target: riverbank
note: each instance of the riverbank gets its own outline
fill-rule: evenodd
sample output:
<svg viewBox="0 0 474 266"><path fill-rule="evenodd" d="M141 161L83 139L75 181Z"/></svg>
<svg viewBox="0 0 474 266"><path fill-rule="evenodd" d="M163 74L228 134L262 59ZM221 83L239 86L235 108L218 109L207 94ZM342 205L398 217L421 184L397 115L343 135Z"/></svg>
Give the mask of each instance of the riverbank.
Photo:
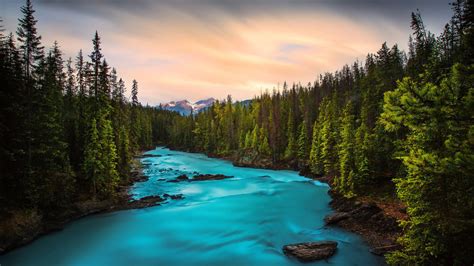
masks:
<svg viewBox="0 0 474 266"><path fill-rule="evenodd" d="M136 209L150 207L158 205L166 199L159 196L152 196L143 198L139 200L133 200L128 192L129 188L136 182L145 182L148 178L141 173L143 169L139 160L142 156L134 157L128 183L120 185L115 197L103 200L99 200L90 198L83 200L78 200L66 208L59 210L52 210L42 211L34 209L9 210L2 218L0 222L0 255L12 250L30 243L39 237L52 232L61 230L69 223L73 221L90 215L130 209Z"/></svg>
<svg viewBox="0 0 474 266"><path fill-rule="evenodd" d="M324 219L327 226L337 226L358 234L364 238L371 248L371 252L377 255L383 255L401 248L397 241L401 234L401 229L397 222L397 218L387 213L387 209L382 209L376 201L372 200L367 200L360 198L348 199L338 194L331 189L329 192L332 198L330 205L335 211L333 214L329 215ZM385 206L392 205L385 203Z"/></svg>

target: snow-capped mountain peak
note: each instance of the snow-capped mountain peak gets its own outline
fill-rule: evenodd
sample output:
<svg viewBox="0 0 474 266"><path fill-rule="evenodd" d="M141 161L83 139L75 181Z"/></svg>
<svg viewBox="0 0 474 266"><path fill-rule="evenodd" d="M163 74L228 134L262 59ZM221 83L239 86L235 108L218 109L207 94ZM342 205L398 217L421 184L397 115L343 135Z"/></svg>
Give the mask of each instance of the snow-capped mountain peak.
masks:
<svg viewBox="0 0 474 266"><path fill-rule="evenodd" d="M174 111L178 112L183 115L190 115L192 111L194 113L198 113L201 111L206 109L213 104L216 100L217 99L211 98L207 98L209 99L205 99L197 101L193 103L189 102L188 100L174 101L169 102L164 104L160 104L160 108L167 110Z"/></svg>

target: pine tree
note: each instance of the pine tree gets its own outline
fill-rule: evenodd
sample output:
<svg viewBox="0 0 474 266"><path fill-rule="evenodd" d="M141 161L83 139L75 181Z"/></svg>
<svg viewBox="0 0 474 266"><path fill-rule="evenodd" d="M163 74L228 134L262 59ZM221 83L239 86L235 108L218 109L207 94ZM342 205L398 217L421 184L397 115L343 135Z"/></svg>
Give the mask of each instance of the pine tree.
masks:
<svg viewBox="0 0 474 266"><path fill-rule="evenodd" d="M354 135L355 131L354 126L355 120L353 113L352 101L349 101L344 108L341 121L340 143L338 148L339 166L339 174L335 180L337 190L341 192L344 196L350 197L354 195L356 191L353 184L357 182L354 178L356 172L355 165L355 150Z"/></svg>
<svg viewBox="0 0 474 266"><path fill-rule="evenodd" d="M251 136L251 146L250 146L253 151L257 151L259 146L259 130L258 125L255 125L255 126L252 131Z"/></svg>
<svg viewBox="0 0 474 266"><path fill-rule="evenodd" d="M357 176L356 174L357 183L356 181L358 187L362 186L368 183L371 173L370 164L369 166L371 155L372 139L368 129L365 121L363 119L360 125L357 129L355 136L355 144L356 148L355 155L355 165Z"/></svg>
<svg viewBox="0 0 474 266"><path fill-rule="evenodd" d="M306 125L306 121L302 121L302 122L299 127L298 134L298 153L297 151L298 158L301 162L305 162L308 158L309 157L308 144L307 130Z"/></svg>
<svg viewBox="0 0 474 266"><path fill-rule="evenodd" d="M247 149L251 148L252 146L252 140L251 131L247 131L247 133L245 135L245 141L244 148Z"/></svg>
<svg viewBox="0 0 474 266"><path fill-rule="evenodd" d="M78 122L79 118L77 102L76 78L74 74L74 70L72 64L72 60L70 57L67 62L66 77L64 97L64 104L63 108L64 120L64 127L66 138L68 145L68 154L71 162L76 162L80 160L79 152L81 143L79 141L79 133ZM78 170L77 164L75 170Z"/></svg>
<svg viewBox="0 0 474 266"><path fill-rule="evenodd" d="M31 126L33 125L35 109L35 98L37 85L35 81L37 69L44 56L43 48L41 45L41 36L38 35L36 25L37 21L34 17L35 11L30 0L27 0L25 5L20 9L24 17L19 19L19 25L17 29L17 33L19 44L20 53L22 58L22 64L24 68L26 95L23 95L25 100L24 104L25 108L24 111L26 115L24 130L23 137L27 144L26 153L27 154L24 179L30 188L25 190L31 190L30 195L34 195L32 178L33 170L33 150L34 130Z"/></svg>
<svg viewBox="0 0 474 266"><path fill-rule="evenodd" d="M437 84L426 82L417 82L409 78L403 80L395 91L386 93L382 120L387 130L392 131L404 127L409 131L405 139L399 142L400 158L406 168L407 176L396 179L398 196L407 206L409 219L403 222L404 236L399 240L404 249L389 256L389 262L396 264L406 264L429 265L433 264L452 265L466 265L474 260L474 249L469 245L459 248L459 244L471 241L474 234L472 223L472 211L474 204L474 156L473 129L472 124L474 97L474 68L455 64L450 75Z"/></svg>
<svg viewBox="0 0 474 266"><path fill-rule="evenodd" d="M310 157L310 163L309 161L311 172L314 174L318 175L322 175L324 172L324 168L322 163L321 154L321 147L320 126L320 122L324 119L320 118L317 118L319 119L314 122L313 129L312 142L311 146ZM321 111L320 114L321 116Z"/></svg>
<svg viewBox="0 0 474 266"><path fill-rule="evenodd" d="M138 82L134 79L133 81L132 88L131 92L132 106L139 106L138 97Z"/></svg>
<svg viewBox="0 0 474 266"><path fill-rule="evenodd" d="M100 142L101 150L100 154L103 155L100 159L105 169L103 173L101 173L101 193L105 193L106 197L107 196L113 195L118 185L120 179L117 170L117 156L116 147L114 141L112 125L110 120L106 118L106 115L102 115L100 121Z"/></svg>
<svg viewBox="0 0 474 266"><path fill-rule="evenodd" d="M72 196L73 182L67 149L67 143L65 139L63 111L63 92L65 77L63 69L63 63L62 54L56 42L49 52L47 57L40 66L38 73L39 77L38 87L34 95L35 103L35 122L32 126L34 131L31 149L33 176L32 188L29 197L32 201L38 201L41 207L45 208L54 206L58 203L63 203Z"/></svg>
<svg viewBox="0 0 474 266"><path fill-rule="evenodd" d="M138 91L138 84L136 80L133 80L133 82L131 92L131 131L132 149L136 151L141 146L141 134L142 130L141 126L141 120L139 112Z"/></svg>
<svg viewBox="0 0 474 266"><path fill-rule="evenodd" d="M23 18L19 19L19 25L17 31L18 40L20 44L20 48L22 57L24 63L25 75L28 79L32 79L35 71L44 55L43 49L45 49L41 45L41 37L42 36L38 35L36 25L37 21L34 17L35 10L34 10L32 5L31 0L26 0L26 4L21 9L22 15L23 13Z"/></svg>
<svg viewBox="0 0 474 266"><path fill-rule="evenodd" d="M264 129L266 128L262 126L259 131L258 138L258 150L259 154L265 156L265 157L269 157L271 154L271 149L269 145L267 134L267 131Z"/></svg>
<svg viewBox="0 0 474 266"><path fill-rule="evenodd" d="M334 175L337 169L337 164L338 160L337 155L337 136L338 128L336 118L337 120L337 95L338 94L334 93L331 100L327 103L326 107L328 111L327 116L322 122L320 134L321 134L321 157L324 167L325 174Z"/></svg>
<svg viewBox="0 0 474 266"><path fill-rule="evenodd" d="M287 122L287 140L288 138L287 146L285 152L285 159L288 160L292 160L296 158L297 154L297 144L295 134L295 127L294 122L293 113L292 109L290 109Z"/></svg>
<svg viewBox="0 0 474 266"><path fill-rule="evenodd" d="M91 78L93 82L90 92L92 95L96 100L96 104L99 104L98 99L99 101L99 92L100 72L102 61L103 56L101 52L102 49L100 45L101 45L101 40L99 36L97 31L96 30L93 40L93 51L89 56L92 62L92 68L93 66ZM100 108L97 105L96 108Z"/></svg>
<svg viewBox="0 0 474 266"><path fill-rule="evenodd" d="M86 177L92 184L92 191L95 198L97 196L98 188L99 176L103 171L105 167L101 160L101 148L99 140L99 134L97 126L97 122L95 118L93 118L89 130L88 139L86 143L84 160L83 167L83 172L85 173Z"/></svg>
<svg viewBox="0 0 474 266"><path fill-rule="evenodd" d="M0 197L0 206L9 206L14 207L23 204L26 196L25 191L29 180L25 178L25 168L27 168L27 158L24 154L28 147L25 142L28 126L25 122L27 117L25 96L27 91L25 85L24 69L20 53L16 46L13 34L10 33L8 37L0 39L0 141L0 182L0 192L3 197Z"/></svg>

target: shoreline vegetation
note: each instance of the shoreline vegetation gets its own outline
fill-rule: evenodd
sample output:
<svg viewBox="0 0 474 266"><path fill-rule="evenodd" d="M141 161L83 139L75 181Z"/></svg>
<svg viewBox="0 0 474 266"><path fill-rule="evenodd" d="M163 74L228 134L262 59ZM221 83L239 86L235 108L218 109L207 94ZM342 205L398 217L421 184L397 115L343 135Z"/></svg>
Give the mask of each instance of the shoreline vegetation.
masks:
<svg viewBox="0 0 474 266"><path fill-rule="evenodd" d="M361 234L373 245L373 253L384 253L388 263L394 265L472 265L474 261L474 231L474 22L474 0L455 0L451 5L453 15L437 37L426 28L419 11L412 13L407 52L400 50L398 45L383 43L377 52L368 54L364 62L357 61L332 73L324 73L308 84L284 83L281 90L263 92L250 101L236 102L229 96L198 113L187 116L141 104L138 99L138 82L133 79L129 97L124 82L106 61L98 31L92 37L92 48L88 56L80 50L75 58L65 59L57 41L45 50L37 26L32 0L25 0L16 32L6 35L0 22L0 231L0 248L7 249L9 239L18 239L26 244L34 235L60 228L64 221L97 210L127 208L123 187L130 184L130 166L134 154L158 144L185 151L198 152L234 161L234 165L278 169L293 169L305 175L331 184L335 215L326 218L327 222ZM163 198L149 198L135 204L153 205Z"/></svg>
<svg viewBox="0 0 474 266"><path fill-rule="evenodd" d="M14 210L6 216L2 216L2 221L0 221L0 234L2 237L0 241L0 255L4 254L22 246L29 244L41 236L61 230L68 224L76 220L92 215L131 209L145 208L160 205L165 199L165 197L155 196L145 197L135 201L128 192L131 186L136 182L143 182L149 179L142 174L142 168L139 162L140 156L135 156L132 162L129 181L120 185L117 192L113 198L103 199L79 199L65 208L49 211L41 211L33 209Z"/></svg>

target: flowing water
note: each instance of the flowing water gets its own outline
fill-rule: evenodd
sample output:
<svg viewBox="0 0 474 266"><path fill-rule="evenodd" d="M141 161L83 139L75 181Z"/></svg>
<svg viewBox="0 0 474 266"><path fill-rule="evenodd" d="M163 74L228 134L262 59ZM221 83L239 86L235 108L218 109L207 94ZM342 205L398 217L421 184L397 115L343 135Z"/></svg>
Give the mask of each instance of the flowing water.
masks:
<svg viewBox="0 0 474 266"><path fill-rule="evenodd" d="M324 226L323 217L332 211L329 207L328 185L304 178L293 171L280 171L235 167L228 161L209 158L204 155L173 151L163 148L158 148L147 153L158 156L142 158L145 174L151 178L147 181L134 184L130 191L135 199L150 195L183 194L183 200L171 200L160 206L144 209L123 211L86 217L70 224L63 230L43 237L26 246L0 257L0 266L19 265L202 265L303 265L297 261L285 256L280 248L286 244L309 241L334 240L338 242L338 252L328 260L314 263L314 265L383 265L383 259L370 253L368 247L358 236L340 229ZM191 176L198 174L222 174L234 177L226 180L172 183L165 180L175 179L180 174Z"/></svg>

